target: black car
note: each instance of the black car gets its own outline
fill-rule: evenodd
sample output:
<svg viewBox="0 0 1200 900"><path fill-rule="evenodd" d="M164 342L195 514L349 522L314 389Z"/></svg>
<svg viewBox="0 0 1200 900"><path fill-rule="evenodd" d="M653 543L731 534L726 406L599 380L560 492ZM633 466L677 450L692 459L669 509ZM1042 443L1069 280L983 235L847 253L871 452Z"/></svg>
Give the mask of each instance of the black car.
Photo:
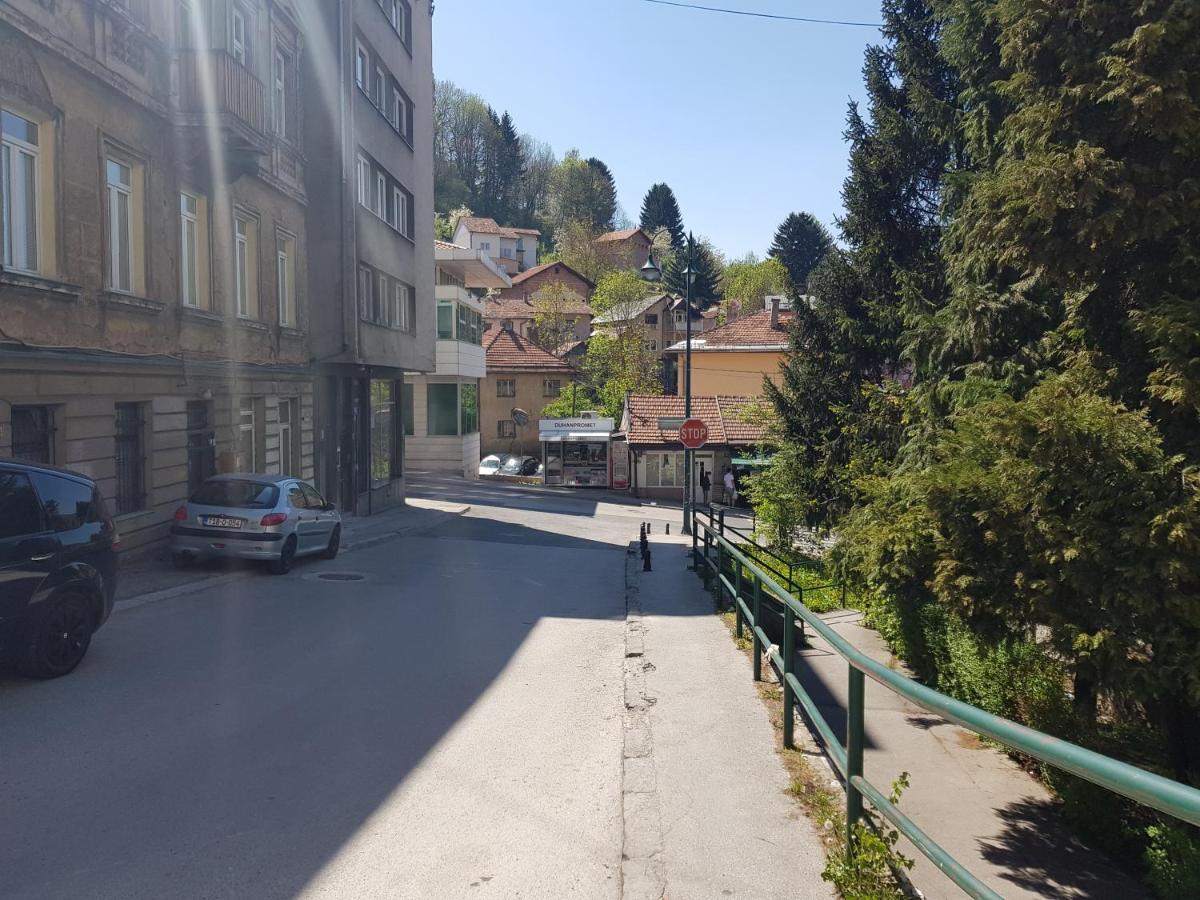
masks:
<svg viewBox="0 0 1200 900"><path fill-rule="evenodd" d="M0 656L28 677L53 678L70 673L86 655L93 634L111 614L116 586L118 535L95 483L84 475L53 467L0 459Z"/></svg>

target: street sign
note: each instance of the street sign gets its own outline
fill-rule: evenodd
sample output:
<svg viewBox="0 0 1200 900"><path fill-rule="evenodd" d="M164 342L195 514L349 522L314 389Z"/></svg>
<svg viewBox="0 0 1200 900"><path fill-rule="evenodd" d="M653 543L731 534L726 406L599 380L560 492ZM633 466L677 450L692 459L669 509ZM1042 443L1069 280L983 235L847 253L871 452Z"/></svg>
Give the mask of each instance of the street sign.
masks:
<svg viewBox="0 0 1200 900"><path fill-rule="evenodd" d="M704 446L708 438L708 429L706 424L698 418L690 418L679 427L679 438L685 448L694 450Z"/></svg>
<svg viewBox="0 0 1200 900"><path fill-rule="evenodd" d="M660 431L676 431L680 429L686 420L686 417L660 417L657 421L658 427Z"/></svg>

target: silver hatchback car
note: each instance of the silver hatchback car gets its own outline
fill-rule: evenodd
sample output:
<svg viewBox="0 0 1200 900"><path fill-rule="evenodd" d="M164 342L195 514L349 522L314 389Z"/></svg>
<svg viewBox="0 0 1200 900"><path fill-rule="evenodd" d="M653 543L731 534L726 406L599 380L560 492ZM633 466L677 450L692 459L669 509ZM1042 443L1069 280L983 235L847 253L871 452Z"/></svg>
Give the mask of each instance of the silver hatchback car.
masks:
<svg viewBox="0 0 1200 900"><path fill-rule="evenodd" d="M232 558L267 561L273 574L283 574L289 571L295 557L317 553L330 560L337 556L341 539L341 517L335 506L327 502L309 483L291 477L239 473L214 476L206 480L176 512L171 532L171 558L177 566L185 566L196 560L211 558Z"/></svg>

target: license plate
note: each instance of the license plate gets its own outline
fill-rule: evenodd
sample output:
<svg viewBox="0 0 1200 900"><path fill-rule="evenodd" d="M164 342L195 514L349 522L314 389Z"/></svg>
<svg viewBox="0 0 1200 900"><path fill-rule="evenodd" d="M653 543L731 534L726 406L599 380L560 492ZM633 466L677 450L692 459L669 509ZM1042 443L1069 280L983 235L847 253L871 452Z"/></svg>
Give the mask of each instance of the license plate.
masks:
<svg viewBox="0 0 1200 900"><path fill-rule="evenodd" d="M236 518L215 516L207 516L202 519L203 524L209 527L215 527L239 529L243 526L244 520Z"/></svg>

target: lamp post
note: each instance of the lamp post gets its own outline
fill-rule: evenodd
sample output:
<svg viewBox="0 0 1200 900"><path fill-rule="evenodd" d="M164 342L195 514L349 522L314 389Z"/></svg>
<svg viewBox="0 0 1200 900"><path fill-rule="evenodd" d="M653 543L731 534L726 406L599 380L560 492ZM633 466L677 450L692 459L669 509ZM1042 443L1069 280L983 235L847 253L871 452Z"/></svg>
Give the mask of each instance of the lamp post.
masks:
<svg viewBox="0 0 1200 900"><path fill-rule="evenodd" d="M684 317L685 323L684 417L689 420L692 415L691 362L692 354L692 290L696 274L694 270L694 237L689 231L687 247L687 265L683 272L686 284ZM691 511L693 495L692 485L693 479L693 451L685 447L685 478L683 504L683 534L687 535L691 534Z"/></svg>

